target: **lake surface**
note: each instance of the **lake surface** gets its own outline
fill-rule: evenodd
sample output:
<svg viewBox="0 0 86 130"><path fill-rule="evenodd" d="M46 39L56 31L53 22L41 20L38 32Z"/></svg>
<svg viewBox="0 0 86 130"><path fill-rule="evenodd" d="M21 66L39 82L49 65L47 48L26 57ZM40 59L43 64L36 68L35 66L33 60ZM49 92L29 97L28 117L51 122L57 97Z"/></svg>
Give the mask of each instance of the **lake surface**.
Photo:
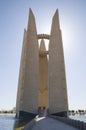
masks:
<svg viewBox="0 0 86 130"><path fill-rule="evenodd" d="M0 130L13 130L13 128L15 120L15 115L0 115Z"/></svg>
<svg viewBox="0 0 86 130"><path fill-rule="evenodd" d="M70 116L70 118L77 120L79 120L85 122L86 122L86 114L84 115L78 115L78 114L74 116Z"/></svg>
<svg viewBox="0 0 86 130"><path fill-rule="evenodd" d="M0 115L0 130L14 130L15 117L16 116L12 114L10 115ZM73 116L70 116L70 118L82 121L86 122L86 115L77 115Z"/></svg>

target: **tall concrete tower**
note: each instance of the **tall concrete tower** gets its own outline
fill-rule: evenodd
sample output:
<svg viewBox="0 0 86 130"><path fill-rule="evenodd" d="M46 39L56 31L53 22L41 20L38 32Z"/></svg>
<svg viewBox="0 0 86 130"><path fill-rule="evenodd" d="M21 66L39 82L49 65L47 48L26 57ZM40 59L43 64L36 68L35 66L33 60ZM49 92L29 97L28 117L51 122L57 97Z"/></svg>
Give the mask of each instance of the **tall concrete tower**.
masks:
<svg viewBox="0 0 86 130"><path fill-rule="evenodd" d="M34 118L38 113L38 109L40 108L44 109L48 109L49 114L59 115L62 116L66 116L68 108L67 94L66 81L65 70L64 59L63 50L61 33L59 21L58 10L56 10L55 14L54 14L52 22L51 33L50 35L46 34L41 34L37 35L36 25L35 22L35 18L31 9L30 9L29 13L29 17L27 30L24 31L23 45L22 50L20 66L19 78L18 85L17 101L16 106L16 116L19 118ZM46 50L45 42L44 39L48 39L49 41L49 50ZM41 39L40 46L40 48L38 43L38 41L39 43L38 39ZM48 58L47 56L48 54Z"/></svg>
<svg viewBox="0 0 86 130"><path fill-rule="evenodd" d="M52 115L52 113L56 114L58 112L62 114L66 114L65 112L67 111L68 107L67 98L66 81L65 71L64 60L63 50L62 41L61 32L60 28L59 19L58 11L57 9L53 17L51 31L50 37L49 50L49 111Z"/></svg>
<svg viewBox="0 0 86 130"><path fill-rule="evenodd" d="M32 112L33 114L37 114L38 110L38 94L39 78L39 58L38 41L36 27L35 20L34 16L31 10L31 8L29 14L29 19L28 24L27 31L25 31L25 33L23 45L21 59L20 68L19 79L18 86L17 103L16 108L17 112L17 116L26 116L27 114L27 113L32 116Z"/></svg>

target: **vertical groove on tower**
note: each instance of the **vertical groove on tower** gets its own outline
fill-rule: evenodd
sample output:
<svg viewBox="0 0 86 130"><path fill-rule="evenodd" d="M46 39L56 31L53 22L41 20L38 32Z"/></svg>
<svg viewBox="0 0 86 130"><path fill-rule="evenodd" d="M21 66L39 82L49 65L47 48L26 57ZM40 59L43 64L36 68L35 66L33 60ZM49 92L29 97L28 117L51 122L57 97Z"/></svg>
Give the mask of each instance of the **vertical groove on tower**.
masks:
<svg viewBox="0 0 86 130"><path fill-rule="evenodd" d="M38 106L44 108L42 107L48 108L48 61L46 53L45 43L43 39L41 41L39 52L39 95L38 102Z"/></svg>
<svg viewBox="0 0 86 130"><path fill-rule="evenodd" d="M51 33L49 47L49 64L48 68L49 76L49 110L50 114L66 111L67 111L68 107L67 104L68 106L67 99L67 94L66 85L65 72L64 61L63 50L62 43L61 32L59 24L59 20L58 11L57 9L56 12L53 18L52 22Z"/></svg>

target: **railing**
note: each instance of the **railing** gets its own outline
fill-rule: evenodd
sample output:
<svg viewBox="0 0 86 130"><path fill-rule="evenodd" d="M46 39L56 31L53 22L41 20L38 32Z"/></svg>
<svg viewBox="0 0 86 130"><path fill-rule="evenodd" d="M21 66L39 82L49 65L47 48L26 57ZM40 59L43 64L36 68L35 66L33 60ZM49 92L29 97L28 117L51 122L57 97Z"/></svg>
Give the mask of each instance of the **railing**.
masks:
<svg viewBox="0 0 86 130"><path fill-rule="evenodd" d="M50 115L49 117L50 117L57 120L67 124L74 127L79 129L82 130L86 130L86 123L81 121L68 118L63 117L55 116Z"/></svg>

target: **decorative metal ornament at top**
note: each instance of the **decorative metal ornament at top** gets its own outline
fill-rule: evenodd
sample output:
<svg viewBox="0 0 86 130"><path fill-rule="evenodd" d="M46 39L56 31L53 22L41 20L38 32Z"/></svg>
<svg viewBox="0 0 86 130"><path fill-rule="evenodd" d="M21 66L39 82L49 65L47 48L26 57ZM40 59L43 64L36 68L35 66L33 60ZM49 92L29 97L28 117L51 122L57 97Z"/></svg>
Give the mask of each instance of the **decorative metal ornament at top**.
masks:
<svg viewBox="0 0 86 130"><path fill-rule="evenodd" d="M38 39L45 39L49 40L50 39L50 35L46 34L39 34L37 35Z"/></svg>

